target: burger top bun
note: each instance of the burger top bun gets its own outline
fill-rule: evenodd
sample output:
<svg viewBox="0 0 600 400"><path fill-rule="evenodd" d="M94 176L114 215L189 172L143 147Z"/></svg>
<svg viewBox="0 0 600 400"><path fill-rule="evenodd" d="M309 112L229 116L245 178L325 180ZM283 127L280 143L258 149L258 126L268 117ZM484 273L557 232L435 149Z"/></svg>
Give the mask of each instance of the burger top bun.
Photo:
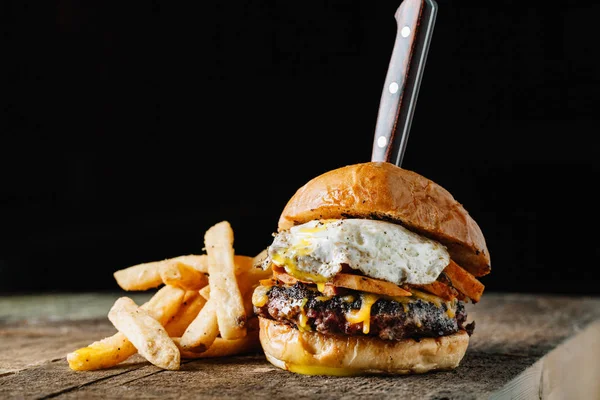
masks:
<svg viewBox="0 0 600 400"><path fill-rule="evenodd" d="M312 179L303 186L290 198L281 215L278 224L278 231L286 230L293 226L317 219L363 218L384 220L400 224L413 231L437 241L446 246L453 260L477 277L488 274L491 270L490 255L481 229L459 202L444 188L419 174L387 162L366 162L349 165L326 172Z"/></svg>

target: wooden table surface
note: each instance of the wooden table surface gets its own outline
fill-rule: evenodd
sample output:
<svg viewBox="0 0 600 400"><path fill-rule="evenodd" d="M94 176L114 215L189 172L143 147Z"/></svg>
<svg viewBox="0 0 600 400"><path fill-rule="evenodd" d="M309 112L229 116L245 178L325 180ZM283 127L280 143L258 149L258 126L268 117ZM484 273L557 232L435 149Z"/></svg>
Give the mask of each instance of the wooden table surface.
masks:
<svg viewBox="0 0 600 400"><path fill-rule="evenodd" d="M163 371L136 355L117 367L99 371L77 372L70 370L65 357L67 353L113 334L115 330L108 320L107 313L113 303L122 293L84 294L49 294L26 296L0 296L0 399L79 398L164 399L201 398L215 399L248 398L332 399L369 398L436 399L600 399L600 298L525 294L486 293L480 303L468 306L469 320L475 320L476 327L466 354L460 366L453 371L394 377L323 377L298 375L277 369L267 362L261 353L218 359L185 361L180 371ZM129 295L139 304L151 296L145 293Z"/></svg>

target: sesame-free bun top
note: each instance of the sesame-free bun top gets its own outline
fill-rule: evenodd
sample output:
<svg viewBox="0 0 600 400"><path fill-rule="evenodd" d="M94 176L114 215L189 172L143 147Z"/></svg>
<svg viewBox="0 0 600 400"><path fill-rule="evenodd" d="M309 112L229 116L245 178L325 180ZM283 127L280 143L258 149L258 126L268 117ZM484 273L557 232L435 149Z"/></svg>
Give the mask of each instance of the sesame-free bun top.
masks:
<svg viewBox="0 0 600 400"><path fill-rule="evenodd" d="M316 219L363 218L384 220L400 224L413 231L437 241L446 246L452 259L477 277L488 274L491 270L490 256L481 229L461 204L444 188L422 175L387 162L366 162L341 167L324 173L312 179L303 186L290 198L281 215L278 224L279 231Z"/></svg>

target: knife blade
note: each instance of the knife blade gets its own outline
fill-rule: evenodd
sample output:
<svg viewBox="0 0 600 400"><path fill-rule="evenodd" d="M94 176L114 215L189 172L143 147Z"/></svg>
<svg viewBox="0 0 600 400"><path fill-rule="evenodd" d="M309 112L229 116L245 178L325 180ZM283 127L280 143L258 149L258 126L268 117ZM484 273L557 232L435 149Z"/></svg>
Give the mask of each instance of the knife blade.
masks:
<svg viewBox="0 0 600 400"><path fill-rule="evenodd" d="M435 23L438 6L434 0L404 0L398 8L394 16L397 24L397 33L380 100L375 130L371 161L386 161L401 166L410 130L416 102Z"/></svg>

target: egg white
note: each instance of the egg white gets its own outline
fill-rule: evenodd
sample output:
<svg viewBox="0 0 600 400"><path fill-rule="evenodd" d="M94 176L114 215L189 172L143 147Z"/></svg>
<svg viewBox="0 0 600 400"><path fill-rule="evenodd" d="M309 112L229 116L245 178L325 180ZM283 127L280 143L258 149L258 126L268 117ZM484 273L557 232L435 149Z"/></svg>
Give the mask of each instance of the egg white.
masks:
<svg viewBox="0 0 600 400"><path fill-rule="evenodd" d="M341 271L344 264L368 276L399 284L428 284L434 282L449 262L450 257L446 248L441 244L410 231L400 225L383 221L364 219L341 219L337 220L315 220L291 228L276 235L268 250L269 258L274 264L285 268L287 272L301 279L303 278L315 282L325 282Z"/></svg>

